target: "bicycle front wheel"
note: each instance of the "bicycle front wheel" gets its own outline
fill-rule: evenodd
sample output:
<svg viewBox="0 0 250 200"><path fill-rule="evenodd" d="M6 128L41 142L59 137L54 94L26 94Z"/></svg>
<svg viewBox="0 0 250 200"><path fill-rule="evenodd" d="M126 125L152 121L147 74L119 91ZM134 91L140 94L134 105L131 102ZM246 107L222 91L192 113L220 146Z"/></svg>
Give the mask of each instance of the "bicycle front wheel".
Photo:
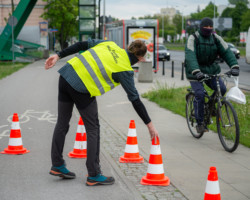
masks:
<svg viewBox="0 0 250 200"><path fill-rule="evenodd" d="M193 102L195 97L194 94L190 93L191 94L188 94L186 101L186 118L188 127L193 137L197 138L198 139L202 137L203 135L203 133L198 133L196 129L197 123L196 124L195 113L194 106Z"/></svg>
<svg viewBox="0 0 250 200"><path fill-rule="evenodd" d="M239 142L239 134L240 134L237 114L233 107L231 103L225 100L224 100L221 107L218 106L216 123L217 121L217 129L219 137L220 140L222 145L226 151L231 152L235 151L237 149Z"/></svg>

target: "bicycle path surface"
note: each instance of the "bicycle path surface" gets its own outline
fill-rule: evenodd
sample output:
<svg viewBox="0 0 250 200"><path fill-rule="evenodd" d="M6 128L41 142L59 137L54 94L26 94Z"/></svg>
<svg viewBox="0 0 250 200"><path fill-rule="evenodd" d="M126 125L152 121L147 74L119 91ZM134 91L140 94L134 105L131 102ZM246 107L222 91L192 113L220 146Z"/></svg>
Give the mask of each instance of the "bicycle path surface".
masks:
<svg viewBox="0 0 250 200"><path fill-rule="evenodd" d="M192 137L189 131L184 118L158 106L154 103L142 98L151 118L160 134L160 143L163 160L165 175L170 178L171 185L167 187L151 186L144 186L140 184L141 177L146 175L151 145L148 131L142 120L138 117L121 86L100 97L97 97L101 127L101 162L103 173L115 176L116 182L113 186L88 187L84 185L87 173L84 159L72 159L67 157L67 153L73 149L74 142L79 116L75 108L70 125L70 129L65 142L64 155L67 165L77 176L76 180L61 180L48 174L51 165L50 158L50 151L52 134L57 111L57 99L58 75L57 71L68 59L61 59L56 66L48 71L44 71L44 60L36 62L10 76L0 80L0 97L1 101L0 124L0 151L7 147L10 124L8 118L16 111L20 116L20 123L24 147L31 151L24 155L6 155L0 154L0 191L1 199L74 199L78 198L93 199L171 199L179 200L186 199L203 199L207 180L208 171L211 165L217 167L221 195L222 199L234 199L241 200L250 199L250 164L249 149L240 145L234 153L227 153L223 148L216 133L208 132L199 140ZM124 152L129 124L131 119L135 120L140 153L146 161L142 164L129 164L119 163L119 158ZM159 82L175 87L190 85L187 80L181 81L181 75L178 71L172 79L170 68L166 68L166 75L162 76L160 71L153 75L154 83L139 83L135 77L136 86L140 94L149 90Z"/></svg>

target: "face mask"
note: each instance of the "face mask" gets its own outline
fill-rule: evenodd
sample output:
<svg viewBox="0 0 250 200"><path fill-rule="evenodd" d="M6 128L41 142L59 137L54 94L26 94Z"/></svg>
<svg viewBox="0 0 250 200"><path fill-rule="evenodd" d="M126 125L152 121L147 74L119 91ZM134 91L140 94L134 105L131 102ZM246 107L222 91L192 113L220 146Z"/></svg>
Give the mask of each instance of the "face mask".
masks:
<svg viewBox="0 0 250 200"><path fill-rule="evenodd" d="M212 34L213 30L214 29L202 28L201 27L201 32L203 36L208 37Z"/></svg>

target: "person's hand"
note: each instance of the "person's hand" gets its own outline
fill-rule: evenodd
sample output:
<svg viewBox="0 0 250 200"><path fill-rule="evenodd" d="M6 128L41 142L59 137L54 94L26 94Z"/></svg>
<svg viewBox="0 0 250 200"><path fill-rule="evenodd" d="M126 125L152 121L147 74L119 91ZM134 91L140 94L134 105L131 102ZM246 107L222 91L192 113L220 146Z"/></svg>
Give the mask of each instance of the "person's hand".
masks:
<svg viewBox="0 0 250 200"><path fill-rule="evenodd" d="M232 77L233 76L239 76L239 70L240 72L239 67L233 67L231 70Z"/></svg>
<svg viewBox="0 0 250 200"><path fill-rule="evenodd" d="M152 138L158 137L159 139L159 135L158 132L153 125L152 121L148 124L147 125L150 135L152 141L154 139Z"/></svg>
<svg viewBox="0 0 250 200"><path fill-rule="evenodd" d="M51 56L46 60L45 64L45 68L46 70L52 68L56 63L59 59L59 57L56 53L56 55Z"/></svg>
<svg viewBox="0 0 250 200"><path fill-rule="evenodd" d="M196 77L196 78L199 82L204 81L202 80L206 78L205 74L200 71L194 74Z"/></svg>

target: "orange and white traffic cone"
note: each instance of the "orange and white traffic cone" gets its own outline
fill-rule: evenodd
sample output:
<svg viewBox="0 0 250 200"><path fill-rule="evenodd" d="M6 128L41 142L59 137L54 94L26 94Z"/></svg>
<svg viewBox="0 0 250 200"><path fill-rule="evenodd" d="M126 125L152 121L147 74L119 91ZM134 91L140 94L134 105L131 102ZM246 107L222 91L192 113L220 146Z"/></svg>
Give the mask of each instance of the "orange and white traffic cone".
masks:
<svg viewBox="0 0 250 200"><path fill-rule="evenodd" d="M209 173L208 175L206 187L205 191L204 200L221 200L219 184L217 172L216 167L210 167Z"/></svg>
<svg viewBox="0 0 250 200"><path fill-rule="evenodd" d="M74 158L86 158L87 156L86 141L86 132L84 124L82 118L80 117L78 124L76 136L75 140L74 147L73 151L69 152L68 155L69 157Z"/></svg>
<svg viewBox="0 0 250 200"><path fill-rule="evenodd" d="M119 162L124 163L143 163L144 161L143 157L139 155L139 150L137 140L136 129L134 120L131 120L130 123L129 127L127 140L125 148L125 152L123 156L120 157Z"/></svg>
<svg viewBox="0 0 250 200"><path fill-rule="evenodd" d="M164 174L164 170L161 152L159 140L159 138L157 137L152 140L151 152L150 153L148 168L146 176L143 176L140 183L143 185L153 185L166 186L170 185L170 179L166 176Z"/></svg>
<svg viewBox="0 0 250 200"><path fill-rule="evenodd" d="M23 145L22 140L20 127L19 122L18 114L16 113L13 114L13 115L11 128L9 142L8 147L4 149L5 150L0 153L5 154L24 154L29 152L30 151L23 147Z"/></svg>

